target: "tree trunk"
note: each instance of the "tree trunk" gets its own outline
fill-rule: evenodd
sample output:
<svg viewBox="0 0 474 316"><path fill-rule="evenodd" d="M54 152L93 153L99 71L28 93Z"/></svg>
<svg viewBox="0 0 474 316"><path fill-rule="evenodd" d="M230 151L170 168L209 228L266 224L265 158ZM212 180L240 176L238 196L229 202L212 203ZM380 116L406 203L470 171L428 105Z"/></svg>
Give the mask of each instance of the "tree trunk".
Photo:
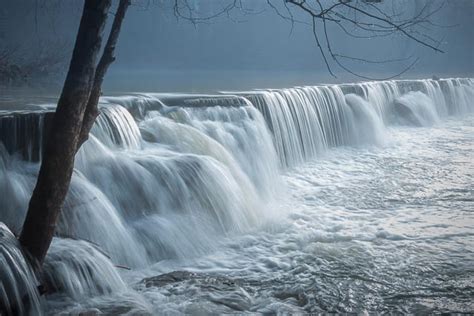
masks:
<svg viewBox="0 0 474 316"><path fill-rule="evenodd" d="M103 53L97 67L94 81L87 106L77 148L78 151L80 147L88 138L89 133L99 113L98 108L98 103L101 92L101 88L104 77L111 63L115 60L114 53L116 45L121 28L122 22L129 5L130 5L130 0L120 0L114 19L108 39L105 45Z"/></svg>
<svg viewBox="0 0 474 316"><path fill-rule="evenodd" d="M58 104L47 142L36 185L31 198L27 214L20 237L20 243L33 260L40 264L42 263L49 247L55 230L58 217L69 187L74 165L74 159L83 123L84 114L86 109L94 79L97 57L101 47L102 35L106 21L108 10L111 4L111 0L86 0L69 69Z"/></svg>

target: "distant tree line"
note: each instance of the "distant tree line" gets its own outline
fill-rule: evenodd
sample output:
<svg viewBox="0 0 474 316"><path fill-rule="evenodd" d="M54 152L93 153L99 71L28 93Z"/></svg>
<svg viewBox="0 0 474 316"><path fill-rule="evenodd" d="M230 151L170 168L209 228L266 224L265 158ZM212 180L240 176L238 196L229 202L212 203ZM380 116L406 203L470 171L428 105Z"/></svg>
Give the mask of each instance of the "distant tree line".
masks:
<svg viewBox="0 0 474 316"><path fill-rule="evenodd" d="M65 70L68 60L68 54L62 49L50 49L45 45L34 52L30 52L20 47L7 45L0 40L0 85L13 87L23 85L31 86L44 83L53 76L55 76ZM34 53L34 58L27 57Z"/></svg>

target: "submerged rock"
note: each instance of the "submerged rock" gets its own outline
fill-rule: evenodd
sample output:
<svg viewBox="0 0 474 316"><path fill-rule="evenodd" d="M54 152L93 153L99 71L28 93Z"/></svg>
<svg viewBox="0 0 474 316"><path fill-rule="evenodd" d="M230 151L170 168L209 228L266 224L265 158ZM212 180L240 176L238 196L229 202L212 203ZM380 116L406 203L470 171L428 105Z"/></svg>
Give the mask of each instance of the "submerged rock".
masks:
<svg viewBox="0 0 474 316"><path fill-rule="evenodd" d="M141 281L147 288L152 287L161 287L173 283L189 280L196 277L198 274L186 271L176 271L168 273L157 276L146 278Z"/></svg>
<svg viewBox="0 0 474 316"><path fill-rule="evenodd" d="M186 271L174 271L169 273L143 279L140 283L144 284L146 288L153 287L161 287L165 286L169 284L187 281L198 281L202 286L209 285L219 285L227 287L237 287L243 285L237 280L233 280L229 278L221 276L215 276L202 273L198 273Z"/></svg>
<svg viewBox="0 0 474 316"><path fill-rule="evenodd" d="M138 286L143 285L147 288L160 287L167 288L165 295L170 296L181 293L190 296L190 300L194 302L209 302L215 306L221 306L216 309L225 312L241 311L248 310L252 305L253 299L247 290L245 282L238 280L234 280L224 276L218 276L202 273L198 273L186 271L175 271L161 275L147 278L139 282ZM191 313L196 312L194 304L190 304L186 312Z"/></svg>

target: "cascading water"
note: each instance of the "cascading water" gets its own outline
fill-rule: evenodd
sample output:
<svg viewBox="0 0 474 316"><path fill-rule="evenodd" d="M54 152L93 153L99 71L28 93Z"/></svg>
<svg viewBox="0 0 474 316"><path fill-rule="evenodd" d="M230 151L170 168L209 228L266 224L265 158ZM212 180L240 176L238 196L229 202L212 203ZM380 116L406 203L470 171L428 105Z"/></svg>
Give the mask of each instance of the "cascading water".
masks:
<svg viewBox="0 0 474 316"><path fill-rule="evenodd" d="M129 267L134 271L145 271L157 263L193 260L218 250L223 240L250 232L279 216L275 203L282 194L286 194L281 175L302 164L321 156L333 147L357 147L386 144L387 127L393 125L431 126L452 115L474 113L474 82L471 78L438 80L394 81L292 88L277 90L260 90L218 95L145 94L120 97L106 97L102 99L101 111L89 139L78 152L73 178L56 234L45 264L45 273L56 294L50 295L87 305L87 298L135 292L127 283L138 278L118 271L114 264ZM42 134L46 129L42 114L3 113L0 117L1 142L0 153L0 193L9 198L0 200L0 218L16 235L20 232L29 197L33 189L41 155ZM22 258L10 232L2 225L2 250L0 254L2 279L0 290L0 306L28 309L33 315L44 305L33 289L38 283ZM47 307L54 311L56 304L46 303ZM34 133L27 133L30 124ZM20 303L24 296L29 303Z"/></svg>
<svg viewBox="0 0 474 316"><path fill-rule="evenodd" d="M32 269L27 263L25 258L19 247L19 243L15 237L7 227L2 223L0 223L0 278L1 282L0 287L0 311L4 314L8 315L32 314L41 314L41 300L37 288L39 284Z"/></svg>
<svg viewBox="0 0 474 316"><path fill-rule="evenodd" d="M396 106L400 112L405 113L401 117L402 121L404 119L410 123L416 126L429 126L439 122L439 115L436 107L433 100L425 94L419 91L415 92L410 92L396 99Z"/></svg>
<svg viewBox="0 0 474 316"><path fill-rule="evenodd" d="M472 112L472 79L450 79L438 81L432 80L369 82L357 84L349 84L262 91L243 93L263 114L273 135L275 146L283 166L294 166L315 157L329 147L345 145L357 145L371 143L381 143L383 139L383 127L395 123L422 125L434 123L441 117Z"/></svg>

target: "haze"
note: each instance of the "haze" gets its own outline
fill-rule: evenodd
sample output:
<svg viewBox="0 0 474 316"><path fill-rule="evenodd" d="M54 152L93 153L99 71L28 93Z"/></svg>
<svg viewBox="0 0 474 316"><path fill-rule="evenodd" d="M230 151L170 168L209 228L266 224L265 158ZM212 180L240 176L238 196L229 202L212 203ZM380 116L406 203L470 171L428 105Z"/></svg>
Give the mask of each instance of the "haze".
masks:
<svg viewBox="0 0 474 316"><path fill-rule="evenodd" d="M308 25L295 24L293 30L290 23L278 16L265 0L243 2L254 13L246 14L236 11L229 17L224 16L202 24L194 25L188 21L175 18L169 1L134 1L124 24L117 51L117 59L105 81L105 91L184 91L188 92L262 88L270 87L274 88L325 82L361 81L334 66L337 78L330 76L324 64ZM474 2L469 0L446 1L442 10L433 17L433 27L423 35L435 37L441 41L440 47L446 53L437 53L401 36L363 40L351 38L334 29L330 29L334 47L340 52L367 59L381 60L413 56L421 60L401 78L444 77L470 77L474 72ZM82 6L82 1L17 1L9 0L0 10L0 36L2 45L9 47L18 47L24 51L24 58L35 58L38 50L51 50L69 56L76 33ZM382 64L348 63L358 72L371 77L383 77L395 74L405 66L407 62ZM380 5L392 6L407 15L414 14L424 1L386 1ZM197 14L206 15L219 9L216 0L191 1ZM435 7L440 1L432 1L431 5ZM305 21L305 15L296 17Z"/></svg>

